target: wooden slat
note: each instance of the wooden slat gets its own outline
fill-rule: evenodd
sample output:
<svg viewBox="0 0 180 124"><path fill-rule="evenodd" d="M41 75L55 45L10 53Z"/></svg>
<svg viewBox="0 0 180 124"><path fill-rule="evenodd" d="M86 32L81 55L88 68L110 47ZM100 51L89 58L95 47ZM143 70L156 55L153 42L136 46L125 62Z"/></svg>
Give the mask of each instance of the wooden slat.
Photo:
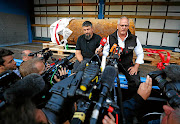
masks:
<svg viewBox="0 0 180 124"><path fill-rule="evenodd" d="M98 6L98 3L69 3L71 4L67 3L63 3L65 4L35 4L34 7L42 7L55 6Z"/></svg>
<svg viewBox="0 0 180 124"><path fill-rule="evenodd" d="M151 19L171 19L180 20L180 16L155 16L141 15L104 15L105 18L119 18L123 16L125 16L129 18L138 18Z"/></svg>
<svg viewBox="0 0 180 124"><path fill-rule="evenodd" d="M36 17L98 17L98 15L94 15L82 14L37 14L33 16Z"/></svg>
<svg viewBox="0 0 180 124"><path fill-rule="evenodd" d="M36 40L32 40L32 42L36 42L43 43L48 43L52 41L48 41Z"/></svg>
<svg viewBox="0 0 180 124"><path fill-rule="evenodd" d="M135 28L136 31L141 31L154 32L158 32L171 33L178 33L179 30L175 30L163 29L153 29L139 28Z"/></svg>
<svg viewBox="0 0 180 124"><path fill-rule="evenodd" d="M119 17L125 16L129 18L137 18L152 19L171 19L180 20L180 16L155 16L141 15L104 15L105 18L121 18ZM98 15L94 15L82 14L37 14L32 16L37 17L98 17Z"/></svg>
<svg viewBox="0 0 180 124"><path fill-rule="evenodd" d="M159 6L164 5L162 6L166 5L179 6L180 6L180 2L105 2L105 5L161 5Z"/></svg>
<svg viewBox="0 0 180 124"><path fill-rule="evenodd" d="M50 27L50 24L31 24L32 27Z"/></svg>
<svg viewBox="0 0 180 124"><path fill-rule="evenodd" d="M136 31L141 31L154 32L158 32L171 33L176 33L180 30L176 30L164 29L154 29L140 28L135 28ZM32 27L50 27L50 24L31 24Z"/></svg>

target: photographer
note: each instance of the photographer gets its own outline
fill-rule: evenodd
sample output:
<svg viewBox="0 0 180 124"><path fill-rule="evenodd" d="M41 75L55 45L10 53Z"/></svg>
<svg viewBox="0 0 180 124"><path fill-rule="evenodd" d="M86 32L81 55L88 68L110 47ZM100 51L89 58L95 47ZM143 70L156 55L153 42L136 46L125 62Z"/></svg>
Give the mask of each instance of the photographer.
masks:
<svg viewBox="0 0 180 124"><path fill-rule="evenodd" d="M12 55L15 54L11 51L6 49L0 49L0 75L1 79L0 82L3 82L4 81L3 78L6 79L7 76L10 76L11 79L15 79L14 80L14 81L12 80L11 81L12 83L15 82L15 80L19 80L21 76L19 71L16 65L16 61L15 63L14 58ZM9 80L5 80L8 82L11 80ZM11 77L12 76L14 77Z"/></svg>
<svg viewBox="0 0 180 124"><path fill-rule="evenodd" d="M155 71L151 72L148 74L153 80L153 85L157 85L160 89L160 92L165 99L166 102L167 100L167 105L163 105L164 112L165 113L161 114L160 120L152 120L151 118L152 121L147 120L143 119L150 124L159 124L157 123L166 124L179 124L180 122L180 94L179 96L180 90L180 76L179 78L180 72L180 66L178 65L172 64L167 66L161 71ZM146 114L147 115L150 113Z"/></svg>
<svg viewBox="0 0 180 124"><path fill-rule="evenodd" d="M20 72L22 76L23 77L24 77L30 74L35 73L39 74L41 75L47 71L45 67L44 61L40 58L36 57L38 58L34 58L22 63L19 68ZM45 87L41 93L40 93L35 97L34 97L33 101L37 106L39 108L45 107L44 106L49 99L51 95L49 92L49 91L52 86L51 82L48 80L45 81L46 83ZM54 77L54 81L52 82L58 82L63 79L61 77L65 78L67 76L68 72L65 68L60 68L62 69L58 69L59 74L58 78L55 74Z"/></svg>
<svg viewBox="0 0 180 124"><path fill-rule="evenodd" d="M14 61L14 57L11 55L15 54L11 51L6 49L1 49L0 52L0 74L8 70L16 70L17 66L16 67L16 62Z"/></svg>
<svg viewBox="0 0 180 124"><path fill-rule="evenodd" d="M134 95L133 98L130 99L123 102L124 115L126 120L126 124L131 124L133 123L133 119L137 114L138 112L141 108L145 101L150 96L152 88L152 80L148 75L145 83L141 83L138 89L137 94ZM115 124L115 120L111 114L109 113L108 112L109 117L106 115L103 120L102 119L103 124Z"/></svg>
<svg viewBox="0 0 180 124"><path fill-rule="evenodd" d="M31 53L33 52L29 50L23 50L21 53L22 59L23 61L27 61L33 58L35 56L27 56Z"/></svg>
<svg viewBox="0 0 180 124"><path fill-rule="evenodd" d="M42 59L40 58L34 58L21 64L19 69L22 76L23 77L24 77L32 73L37 73L41 75L42 74L46 71L45 65ZM68 73L68 69L67 71L66 68L62 68L58 70L60 74L60 76L65 75L69 74ZM57 82L61 81L60 80L59 77L58 79L56 75L54 78L56 81Z"/></svg>

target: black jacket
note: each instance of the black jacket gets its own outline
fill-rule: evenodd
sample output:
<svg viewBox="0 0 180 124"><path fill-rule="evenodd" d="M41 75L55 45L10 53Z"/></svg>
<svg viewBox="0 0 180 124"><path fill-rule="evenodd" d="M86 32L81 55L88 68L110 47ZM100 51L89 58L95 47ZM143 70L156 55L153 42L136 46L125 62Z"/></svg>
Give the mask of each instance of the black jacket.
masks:
<svg viewBox="0 0 180 124"><path fill-rule="evenodd" d="M128 36L125 41L125 48L124 48L119 60L119 63L122 63L124 65L129 65L133 63L132 58L133 60L133 51L136 46L137 46L136 37L135 35L131 34L131 33L128 29ZM110 48L112 47L115 42L118 46L118 42L117 31L119 30L116 30L113 34L109 35L109 38Z"/></svg>

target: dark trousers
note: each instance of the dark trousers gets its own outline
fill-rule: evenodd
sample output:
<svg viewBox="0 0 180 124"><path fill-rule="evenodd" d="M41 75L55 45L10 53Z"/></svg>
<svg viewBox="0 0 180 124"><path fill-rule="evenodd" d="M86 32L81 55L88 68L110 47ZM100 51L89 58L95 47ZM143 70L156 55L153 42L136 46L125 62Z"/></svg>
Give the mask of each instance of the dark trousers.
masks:
<svg viewBox="0 0 180 124"><path fill-rule="evenodd" d="M122 90L124 98L123 97L123 101L126 100L127 100L133 97L133 95L137 93L138 88L141 82L140 79L139 73L138 71L137 75L130 75L128 70L129 68L130 67L134 65L126 65L118 64L118 69L119 73L122 72L125 76L127 80L128 84L128 90Z"/></svg>

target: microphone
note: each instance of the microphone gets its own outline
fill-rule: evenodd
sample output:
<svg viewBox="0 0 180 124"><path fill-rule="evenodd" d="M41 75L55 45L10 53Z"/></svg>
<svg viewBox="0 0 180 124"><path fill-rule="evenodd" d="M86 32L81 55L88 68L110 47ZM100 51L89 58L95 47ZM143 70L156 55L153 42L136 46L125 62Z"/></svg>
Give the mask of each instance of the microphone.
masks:
<svg viewBox="0 0 180 124"><path fill-rule="evenodd" d="M167 77L169 77L172 81L176 81L180 80L180 65L176 65L173 64L166 66L164 70L162 70L166 73Z"/></svg>
<svg viewBox="0 0 180 124"><path fill-rule="evenodd" d="M102 106L104 101L107 96L108 93L112 88L114 84L115 77L117 76L117 72L115 68L116 67L110 66L106 66L106 68L105 68L101 78L100 83L102 83L102 90L100 94L99 100L98 101L94 107L94 109L90 120L90 124L96 124L97 120L98 120L99 112L99 111Z"/></svg>
<svg viewBox="0 0 180 124"><path fill-rule="evenodd" d="M39 93L44 89L45 85L45 83L43 79L40 75L33 73L28 75L22 79L18 81L13 85L10 88L6 89L3 95L4 95L4 99L5 99L7 103L12 103L17 102L15 103L22 101L26 98L31 98L38 94Z"/></svg>
<svg viewBox="0 0 180 124"><path fill-rule="evenodd" d="M107 38L105 37L103 37L100 42L100 46L97 48L99 49L104 47L107 42Z"/></svg>

